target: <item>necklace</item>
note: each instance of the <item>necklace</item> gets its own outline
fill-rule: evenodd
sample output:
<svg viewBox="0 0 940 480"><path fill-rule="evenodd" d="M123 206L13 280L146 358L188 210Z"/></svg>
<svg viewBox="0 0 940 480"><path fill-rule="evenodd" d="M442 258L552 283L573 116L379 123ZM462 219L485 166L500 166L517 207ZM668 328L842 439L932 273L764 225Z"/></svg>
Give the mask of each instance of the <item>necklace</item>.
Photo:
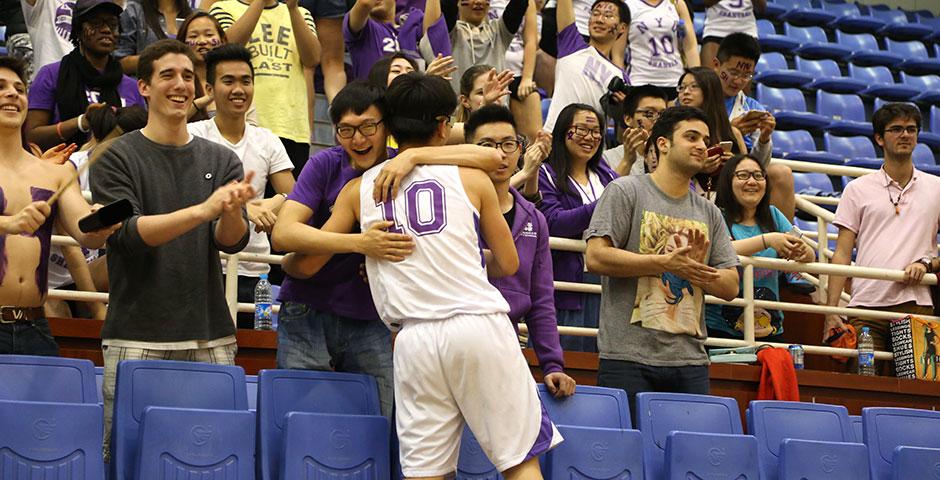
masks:
<svg viewBox="0 0 940 480"><path fill-rule="evenodd" d="M900 212L899 206L902 196L904 192L903 187L899 192L897 199L894 199L890 191L890 181L887 176L887 175L883 170L883 174L885 175L885 180L887 184L885 188L889 197L889 201L893 204L895 211L896 217Z"/></svg>

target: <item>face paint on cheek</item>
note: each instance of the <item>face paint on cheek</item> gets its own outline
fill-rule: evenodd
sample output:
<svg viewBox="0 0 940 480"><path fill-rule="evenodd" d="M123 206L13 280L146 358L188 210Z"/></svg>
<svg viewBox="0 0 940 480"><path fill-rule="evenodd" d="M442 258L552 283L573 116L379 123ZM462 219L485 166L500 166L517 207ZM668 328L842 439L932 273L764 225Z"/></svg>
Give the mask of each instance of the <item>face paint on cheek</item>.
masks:
<svg viewBox="0 0 940 480"><path fill-rule="evenodd" d="M570 131L569 131L566 136L566 138L570 140L573 139L574 135L574 132Z"/></svg>
<svg viewBox="0 0 940 480"><path fill-rule="evenodd" d="M211 47L215 47L221 44L221 42L220 38L214 37L211 40L210 38L209 45Z"/></svg>
<svg viewBox="0 0 940 480"><path fill-rule="evenodd" d="M741 70L743 71L747 71L751 69L751 64L748 62L738 62L736 66L736 68Z"/></svg>
<svg viewBox="0 0 940 480"><path fill-rule="evenodd" d="M723 71L719 73L719 76L721 80L726 81L729 79L729 75L725 72Z"/></svg>

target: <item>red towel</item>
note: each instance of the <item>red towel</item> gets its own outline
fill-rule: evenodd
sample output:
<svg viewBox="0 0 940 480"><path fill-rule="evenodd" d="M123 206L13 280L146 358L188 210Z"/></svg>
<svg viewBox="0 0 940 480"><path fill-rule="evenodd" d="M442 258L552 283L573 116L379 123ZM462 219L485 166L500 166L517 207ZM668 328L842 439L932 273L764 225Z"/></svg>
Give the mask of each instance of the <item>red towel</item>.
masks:
<svg viewBox="0 0 940 480"><path fill-rule="evenodd" d="M799 390L791 355L787 349L779 348L764 348L757 352L758 362L762 364L761 377L757 396L757 400L772 400L799 401Z"/></svg>

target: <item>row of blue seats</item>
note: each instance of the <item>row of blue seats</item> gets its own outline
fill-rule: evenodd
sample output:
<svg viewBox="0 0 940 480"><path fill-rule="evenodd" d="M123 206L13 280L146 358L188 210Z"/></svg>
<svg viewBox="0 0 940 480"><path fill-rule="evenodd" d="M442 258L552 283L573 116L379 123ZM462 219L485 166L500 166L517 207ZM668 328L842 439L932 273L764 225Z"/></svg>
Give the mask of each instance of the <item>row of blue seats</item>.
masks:
<svg viewBox="0 0 940 480"><path fill-rule="evenodd" d="M876 33L890 37L905 39L921 39L927 41L937 41L940 37L940 26L930 12L923 11L908 13L902 10L885 7L866 7L860 4L842 1L808 0L786 0L768 3L763 16L801 25L817 26L856 32Z"/></svg>
<svg viewBox="0 0 940 480"><path fill-rule="evenodd" d="M834 165L842 165L857 166L865 168L880 168L882 161L876 154L874 145L868 136L839 136L826 132L822 134L823 148L819 149L812 135L807 130L792 130L790 131L775 131L772 135L774 146L773 155L778 158ZM915 146L912 156L913 163L918 167L931 173L937 173L937 165L933 151L924 143L919 143Z"/></svg>

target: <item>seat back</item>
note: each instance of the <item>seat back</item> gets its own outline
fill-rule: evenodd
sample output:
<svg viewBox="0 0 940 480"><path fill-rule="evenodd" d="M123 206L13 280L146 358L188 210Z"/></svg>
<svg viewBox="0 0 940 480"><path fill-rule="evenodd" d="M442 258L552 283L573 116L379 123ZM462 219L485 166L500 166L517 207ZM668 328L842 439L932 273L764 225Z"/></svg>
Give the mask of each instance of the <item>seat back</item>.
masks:
<svg viewBox="0 0 940 480"><path fill-rule="evenodd" d="M258 387L259 391L257 409L259 443L257 461L260 472L259 478L266 480L278 479L286 417L289 412L325 413L355 415L381 415L376 380L370 375L320 371L293 370L261 370L258 376Z"/></svg>
<svg viewBox="0 0 940 480"><path fill-rule="evenodd" d="M94 366L90 360L55 357L12 355L0 355L0 400L13 400L43 402L76 403L98 404Z"/></svg>
<svg viewBox="0 0 940 480"><path fill-rule="evenodd" d="M645 477L649 478L663 478L667 480L711 479L759 480L759 469L757 457L757 440L750 435L674 431L669 433L666 440L665 473L663 477Z"/></svg>
<svg viewBox="0 0 940 480"><path fill-rule="evenodd" d="M758 101L773 111L806 111L806 104L802 93L799 89L791 88L779 88L769 87L762 84L757 84L757 93Z"/></svg>
<svg viewBox="0 0 940 480"><path fill-rule="evenodd" d="M868 447L872 480L887 480L891 479L894 452L896 447L903 446L933 448L940 448L940 435L936 435L940 428L940 412L915 409L880 407L871 407L862 409L864 442Z"/></svg>
<svg viewBox="0 0 940 480"><path fill-rule="evenodd" d="M873 145L867 137L859 136L848 136L846 137L833 135L827 132L823 136L823 141L825 150L831 153L843 156L848 159L869 158L874 158L877 156Z"/></svg>
<svg viewBox="0 0 940 480"><path fill-rule="evenodd" d="M779 131L775 130L772 134L773 146L780 149L784 154L802 151L816 151L815 141L810 133L805 130Z"/></svg>
<svg viewBox="0 0 940 480"><path fill-rule="evenodd" d="M860 67L849 62L848 68L849 76L853 78L867 82L873 85L878 84L891 84L895 83L892 75L889 69L884 66L880 66Z"/></svg>
<svg viewBox="0 0 940 480"><path fill-rule="evenodd" d="M876 39L872 34L864 33L847 33L840 30L836 30L836 39L837 43L841 44L855 51L878 51L880 48Z"/></svg>
<svg viewBox="0 0 940 480"><path fill-rule="evenodd" d="M843 76L837 63L831 59L825 59L815 60L807 59L797 56L795 59L795 66L797 70L806 73L811 74L817 77L841 77Z"/></svg>
<svg viewBox="0 0 940 480"><path fill-rule="evenodd" d="M905 24L909 23L908 19L905 13L899 10L891 9L870 9L870 16L884 21L888 24Z"/></svg>
<svg viewBox="0 0 940 480"><path fill-rule="evenodd" d="M136 480L156 480L192 478L202 478L216 480L235 480L252 478L254 474L255 418L251 412L244 410L217 410L153 407L147 407L142 414Z"/></svg>
<svg viewBox="0 0 940 480"><path fill-rule="evenodd" d="M574 396L559 399L550 394L544 385L540 383L537 388L543 406L554 424L581 427L591 427L625 429L632 428L626 392L620 389L591 386L578 385Z"/></svg>
<svg viewBox="0 0 940 480"><path fill-rule="evenodd" d="M465 426L462 433L457 467L456 472L456 480L503 480L502 476L486 455L478 441L473 434L469 427Z"/></svg>
<svg viewBox="0 0 940 480"><path fill-rule="evenodd" d="M246 375L246 390L248 406L248 409L254 411L257 409L258 385L258 379L256 375Z"/></svg>
<svg viewBox="0 0 940 480"><path fill-rule="evenodd" d="M859 11L854 3L844 2L830 2L823 0L821 3L821 9L840 16L844 16L859 15Z"/></svg>
<svg viewBox="0 0 940 480"><path fill-rule="evenodd" d="M374 415L347 415L292 412L286 415L284 438L284 453L280 468L282 478L294 480L310 480L327 479L386 480L390 478L389 422L385 417Z"/></svg>
<svg viewBox="0 0 940 480"><path fill-rule="evenodd" d="M645 477L651 479L661 478L664 471L664 462L667 436L673 431L708 433L742 434L741 418L736 400L732 398L701 395L655 392L637 393L637 423L643 439Z"/></svg>
<svg viewBox="0 0 940 480"><path fill-rule="evenodd" d="M247 410L247 397L244 372L242 367L202 363L154 360L129 360L118 363L115 391L111 449L111 480L122 480L134 477L140 425L144 411L148 406L222 410Z"/></svg>
<svg viewBox="0 0 940 480"><path fill-rule="evenodd" d="M99 403L103 404L103 393L104 371L104 367L94 367L96 387L96 392Z"/></svg>
<svg viewBox="0 0 940 480"><path fill-rule="evenodd" d="M759 445L758 450L762 477L766 480L776 480L781 450L781 442L786 438L832 442L855 442L855 436L850 423L847 410L844 406L799 402L773 401L752 401L749 405L749 414L747 418L748 432L756 437Z"/></svg>
<svg viewBox="0 0 940 480"><path fill-rule="evenodd" d="M793 39L798 41L802 44L811 43L828 43L828 39L823 29L815 26L805 27L798 27L785 22L784 27L785 34Z"/></svg>
<svg viewBox="0 0 940 480"><path fill-rule="evenodd" d="M855 442L862 443L863 441L863 424L861 415L850 415L849 417L855 436Z"/></svg>
<svg viewBox="0 0 940 480"><path fill-rule="evenodd" d="M929 166L931 167L936 166L936 158L932 150L925 144L920 143L915 146L912 155L912 160L915 166Z"/></svg>
<svg viewBox="0 0 940 480"><path fill-rule="evenodd" d="M817 113L831 118L836 121L845 120L860 122L866 122L864 105L860 97L853 94L837 94L818 90L816 93L816 105Z"/></svg>
<svg viewBox="0 0 940 480"><path fill-rule="evenodd" d="M60 479L70 478L94 480L103 479L105 475L101 448L103 428L102 422L103 410L97 403L61 403L0 400L0 478L15 480L28 480L41 478Z"/></svg>
<svg viewBox="0 0 940 480"><path fill-rule="evenodd" d="M547 453L543 470L544 477L550 479L563 479L606 480L610 479L625 480L639 479L643 477L642 441L640 431L625 429L590 428L567 426L558 426L559 430L566 441Z"/></svg>
<svg viewBox="0 0 940 480"><path fill-rule="evenodd" d="M893 471L893 480L922 479L937 478L940 470L940 449L916 447L899 446L895 449L892 463Z"/></svg>
<svg viewBox="0 0 940 480"><path fill-rule="evenodd" d="M810 190L818 190L822 192L829 192L833 190L831 181L826 174L818 173L811 173L793 172L794 186L794 191L798 193Z"/></svg>
<svg viewBox="0 0 940 480"><path fill-rule="evenodd" d="M936 75L912 75L902 71L900 75L901 83L922 89L923 91L936 90L940 90L940 76Z"/></svg>
<svg viewBox="0 0 940 480"><path fill-rule="evenodd" d="M776 52L766 52L761 55L758 61L758 71L775 70L785 70L789 69L788 63L782 53Z"/></svg>
<svg viewBox="0 0 940 480"><path fill-rule="evenodd" d="M769 35L775 35L777 34L775 26L768 20L764 19L758 19L757 21L758 37Z"/></svg>
<svg viewBox="0 0 940 480"><path fill-rule="evenodd" d="M890 52L899 54L909 59L925 59L929 58L927 50L923 43L919 41L899 41L886 38L885 40L886 50Z"/></svg>

